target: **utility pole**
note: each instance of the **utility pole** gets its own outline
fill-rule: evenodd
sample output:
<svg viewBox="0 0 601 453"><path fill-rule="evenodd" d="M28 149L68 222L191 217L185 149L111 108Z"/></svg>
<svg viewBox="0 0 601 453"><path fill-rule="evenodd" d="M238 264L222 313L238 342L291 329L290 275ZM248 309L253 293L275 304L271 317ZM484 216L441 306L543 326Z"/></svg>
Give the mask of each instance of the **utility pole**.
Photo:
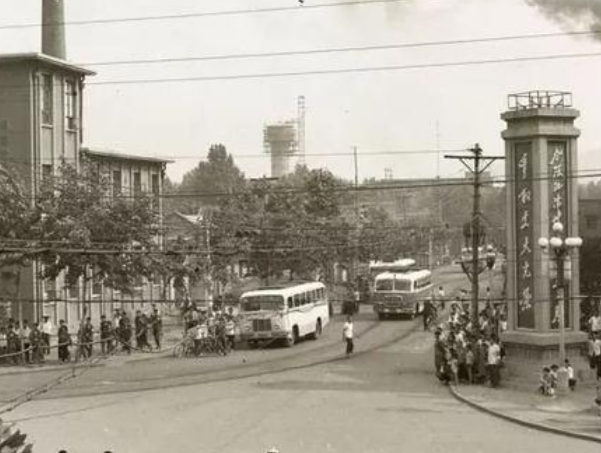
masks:
<svg viewBox="0 0 601 453"><path fill-rule="evenodd" d="M477 143L473 148L469 149L472 154L471 156L451 155L444 155L445 159L459 160L470 172L473 176L473 186L474 190L472 220L471 224L472 228L472 258L470 278L472 286L471 317L473 326L478 326L479 296L479 257L480 235L480 221L481 217L480 206L480 191L482 184L481 177L485 170L488 169L493 162L504 159L504 156L497 156L485 157L482 155L483 151ZM469 164L473 162L473 167Z"/></svg>
<svg viewBox="0 0 601 453"><path fill-rule="evenodd" d="M353 248L352 277L352 282L355 283L357 276L357 264L358 244L359 240L358 236L359 228L359 217L358 194L358 164L357 147L355 146L353 147L354 169L354 200L355 222L354 234L353 243Z"/></svg>

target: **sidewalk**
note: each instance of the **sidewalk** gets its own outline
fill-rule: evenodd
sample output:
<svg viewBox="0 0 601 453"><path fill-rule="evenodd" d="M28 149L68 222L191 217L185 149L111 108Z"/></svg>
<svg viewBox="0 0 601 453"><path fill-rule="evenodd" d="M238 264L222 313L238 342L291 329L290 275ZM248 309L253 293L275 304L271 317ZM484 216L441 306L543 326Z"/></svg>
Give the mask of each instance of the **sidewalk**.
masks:
<svg viewBox="0 0 601 453"><path fill-rule="evenodd" d="M486 386L459 385L449 388L454 396L461 401L477 409L495 416L535 429L546 431L590 441L601 443L601 419L599 410L593 401L596 395L596 390L594 386L579 387L575 392L553 398L538 394L535 390L527 392L504 388L493 389Z"/></svg>
<svg viewBox="0 0 601 453"><path fill-rule="evenodd" d="M62 364L58 361L58 354L56 349L52 349L50 355L46 356L44 364L18 365L0 365L0 376L4 376L42 372L64 371L81 368L90 367L100 367L105 366L108 362L122 364L154 359L158 357L172 354L172 349L181 339L181 330L174 329L164 333L161 351L145 352L141 352L134 349L130 355L120 351L102 360L97 363L93 363L89 360L82 360L78 362L73 361ZM93 360L98 359L100 352L100 345L96 344L94 348ZM74 357L74 348L71 348L71 356Z"/></svg>

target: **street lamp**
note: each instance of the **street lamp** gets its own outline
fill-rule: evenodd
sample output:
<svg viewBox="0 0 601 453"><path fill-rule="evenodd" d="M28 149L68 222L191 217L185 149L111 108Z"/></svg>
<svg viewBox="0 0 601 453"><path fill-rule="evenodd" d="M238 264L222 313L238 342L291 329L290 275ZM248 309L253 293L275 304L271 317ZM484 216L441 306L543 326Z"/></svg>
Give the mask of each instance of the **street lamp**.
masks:
<svg viewBox="0 0 601 453"><path fill-rule="evenodd" d="M553 252L553 256L556 264L556 283L559 312L559 331L560 335L559 344L559 353L560 363L563 364L566 358L565 347L565 294L565 285L564 281L571 278L570 274L564 276L565 264L565 257L569 256L570 252L579 248L582 246L583 240L579 237L571 237L563 238L564 227L562 223L557 222L552 225L553 236L551 238L541 237L538 242L540 247L545 251L549 250Z"/></svg>

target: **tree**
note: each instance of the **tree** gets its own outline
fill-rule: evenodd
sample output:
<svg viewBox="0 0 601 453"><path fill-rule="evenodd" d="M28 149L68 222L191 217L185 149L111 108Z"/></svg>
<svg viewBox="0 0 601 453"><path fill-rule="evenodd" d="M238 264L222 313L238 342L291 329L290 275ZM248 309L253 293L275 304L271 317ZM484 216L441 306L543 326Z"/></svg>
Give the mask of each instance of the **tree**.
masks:
<svg viewBox="0 0 601 453"><path fill-rule="evenodd" d="M21 273L23 266L27 266L35 255L35 251L30 247L35 241L35 237L38 232L37 226L40 219L39 213L34 207L31 199L22 190L23 183L18 178L19 173L0 166L0 245L0 268L13 276L15 291L11 294L7 294L11 299L20 302L20 291ZM0 316L0 320L7 315L4 305Z"/></svg>
<svg viewBox="0 0 601 453"><path fill-rule="evenodd" d="M110 184L93 167L88 167L79 172L72 166L63 166L55 183L42 192L38 206L42 218L39 243L45 248L40 257L43 278L53 280L63 275L67 287L76 286L81 279L83 283L83 293L86 298L88 283L92 280L101 280L107 286L129 293L139 277L152 277L153 263L150 257L158 252L157 238L159 223L150 198L143 196L111 196Z"/></svg>
<svg viewBox="0 0 601 453"><path fill-rule="evenodd" d="M271 276L280 276L286 271L290 273L290 279L294 276L308 278L319 269L327 273L333 263L344 259L349 247L349 224L341 214L341 200L343 183L326 170L309 170L305 167L297 167L295 172L274 182L266 179L254 181L235 196L225 198L215 217L216 230L221 233L215 236L215 242L212 248L223 254L221 269L228 268L228 258L242 254L249 258L250 264L257 274L266 280Z"/></svg>
<svg viewBox="0 0 601 453"><path fill-rule="evenodd" d="M210 147L206 161L202 161L193 169L184 175L182 182L177 188L177 193L180 197L176 205L181 213L196 214L200 208L210 206L217 206L224 195L230 193L244 186L244 176L240 169L236 166L232 155L228 153L225 146L221 144L215 144Z"/></svg>

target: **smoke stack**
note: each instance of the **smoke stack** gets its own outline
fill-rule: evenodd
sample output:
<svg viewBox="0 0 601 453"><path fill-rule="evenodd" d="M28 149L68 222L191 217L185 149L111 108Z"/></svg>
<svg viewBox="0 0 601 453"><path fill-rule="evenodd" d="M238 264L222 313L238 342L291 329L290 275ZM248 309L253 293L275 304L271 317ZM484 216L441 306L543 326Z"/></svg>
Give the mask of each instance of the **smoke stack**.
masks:
<svg viewBox="0 0 601 453"><path fill-rule="evenodd" d="M65 27L64 26L64 4L63 0L42 0L42 50L43 54L64 60L66 59Z"/></svg>

